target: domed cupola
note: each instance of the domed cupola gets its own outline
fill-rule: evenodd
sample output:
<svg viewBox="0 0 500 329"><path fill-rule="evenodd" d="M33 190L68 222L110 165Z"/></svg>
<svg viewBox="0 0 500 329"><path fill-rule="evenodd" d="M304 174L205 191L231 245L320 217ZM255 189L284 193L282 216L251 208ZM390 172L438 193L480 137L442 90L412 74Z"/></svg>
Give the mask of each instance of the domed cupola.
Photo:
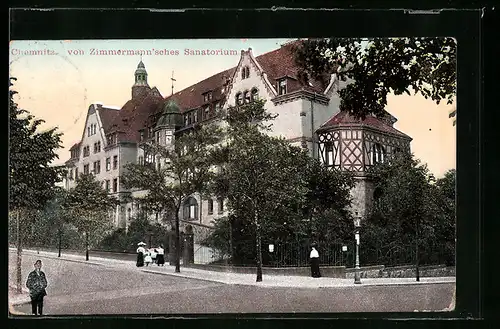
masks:
<svg viewBox="0 0 500 329"><path fill-rule="evenodd" d="M175 102L171 100L164 104L163 112L156 125L155 130L165 128L176 129L182 127L183 123L182 120L182 116L179 108Z"/></svg>
<svg viewBox="0 0 500 329"><path fill-rule="evenodd" d="M132 87L132 98L134 98L141 94L150 89L150 88L147 81L147 77L148 75L144 64L141 59L134 74L135 76L135 81L133 86Z"/></svg>

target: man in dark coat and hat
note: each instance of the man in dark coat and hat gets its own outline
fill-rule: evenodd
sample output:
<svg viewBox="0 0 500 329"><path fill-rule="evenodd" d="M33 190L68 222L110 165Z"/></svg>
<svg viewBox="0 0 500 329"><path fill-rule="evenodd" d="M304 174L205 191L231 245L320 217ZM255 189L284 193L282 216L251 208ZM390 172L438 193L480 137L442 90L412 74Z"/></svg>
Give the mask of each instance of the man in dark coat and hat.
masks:
<svg viewBox="0 0 500 329"><path fill-rule="evenodd" d="M32 308L32 315L43 315L43 298L47 295L46 290L47 284L47 280L45 274L41 269L42 264L41 260L37 260L34 264L35 270L29 273L26 285L29 290L31 300Z"/></svg>

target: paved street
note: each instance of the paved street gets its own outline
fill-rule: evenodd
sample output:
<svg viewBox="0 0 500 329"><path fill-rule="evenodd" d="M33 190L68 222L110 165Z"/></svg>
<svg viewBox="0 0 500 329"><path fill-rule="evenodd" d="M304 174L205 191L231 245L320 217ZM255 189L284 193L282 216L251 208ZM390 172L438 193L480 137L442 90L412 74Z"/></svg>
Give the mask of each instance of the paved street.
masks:
<svg viewBox="0 0 500 329"><path fill-rule="evenodd" d="M169 273L170 268L154 268L157 272L146 272L137 268L131 263L90 264L64 259L59 259L35 253L26 253L23 257L23 281L25 281L34 261L39 258L43 260L43 267L49 282L44 310L47 315L66 314L135 314L168 313L226 313L243 312L247 313L286 312L400 312L432 310L442 310L450 306L453 294L454 282L411 285L400 285L348 286L313 288L298 288L231 284L174 276ZM15 253L11 251L9 255L9 281L15 283ZM17 305L14 310L30 314L30 304Z"/></svg>

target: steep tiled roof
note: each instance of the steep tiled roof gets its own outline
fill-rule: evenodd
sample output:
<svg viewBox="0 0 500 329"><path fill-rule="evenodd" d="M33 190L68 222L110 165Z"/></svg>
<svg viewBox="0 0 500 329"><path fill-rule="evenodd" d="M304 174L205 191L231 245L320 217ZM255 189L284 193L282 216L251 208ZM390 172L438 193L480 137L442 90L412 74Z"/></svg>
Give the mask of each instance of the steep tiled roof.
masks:
<svg viewBox="0 0 500 329"><path fill-rule="evenodd" d="M377 118L371 115L367 115L364 119L356 119L346 111L341 111L335 115L321 126L318 130L323 130L329 127L352 126L365 126L373 128L383 132L393 134L410 139L410 137L384 122L384 121Z"/></svg>
<svg viewBox="0 0 500 329"><path fill-rule="evenodd" d="M271 84L276 87L277 78L278 79L288 76L296 80L287 82L287 92L291 92L303 89L318 93L322 93L327 86L318 80L310 80L311 85L301 83L298 78L299 68L295 62L293 50L293 47L299 45L301 41L295 41L282 46L281 48L275 50L256 57L256 61L260 64L264 72L266 73Z"/></svg>
<svg viewBox="0 0 500 329"><path fill-rule="evenodd" d="M150 115L154 113L157 108L163 103L163 98L159 95L153 92L148 93L128 101L119 112L119 115L114 118L110 126L109 132L113 131L118 133L118 141L137 142L139 141L139 130L143 129L146 125L147 120Z"/></svg>
<svg viewBox="0 0 500 329"><path fill-rule="evenodd" d="M119 110L105 107L99 107L97 110L103 126L105 132L109 130L114 119L119 116L120 112Z"/></svg>
<svg viewBox="0 0 500 329"><path fill-rule="evenodd" d="M70 149L70 151L74 149L79 147L81 143L82 142L78 142L74 144Z"/></svg>
<svg viewBox="0 0 500 329"><path fill-rule="evenodd" d="M277 79L287 76L291 78L287 83L287 91L288 93L302 89L308 90L313 92L322 93L327 86L318 80L311 80L311 85L301 83L298 79L299 68L295 63L293 51L293 47L298 45L300 41L296 41L287 44L273 51L260 55L255 58L258 63L266 74L270 83L276 88ZM225 95L220 92L227 77L231 79L237 67L232 68L216 74L178 92L173 95L166 97L167 100L173 100L178 104L182 111L198 108L204 105L202 94L207 91L213 91L213 98L211 102L217 101L223 99Z"/></svg>
<svg viewBox="0 0 500 329"><path fill-rule="evenodd" d="M166 97L166 100L173 100L180 108L182 112L191 109L198 108L204 105L205 103L203 99L202 94L208 91L212 91L212 99L210 102L218 101L224 98L224 94L222 92L222 88L226 79L230 79L233 75L236 68L232 68L216 74L182 90L170 96Z"/></svg>

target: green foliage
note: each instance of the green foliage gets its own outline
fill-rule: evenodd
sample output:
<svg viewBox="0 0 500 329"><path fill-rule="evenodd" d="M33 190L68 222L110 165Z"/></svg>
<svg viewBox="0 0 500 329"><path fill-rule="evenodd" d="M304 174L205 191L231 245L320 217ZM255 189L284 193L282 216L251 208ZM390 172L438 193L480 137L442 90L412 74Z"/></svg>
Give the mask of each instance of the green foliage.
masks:
<svg viewBox="0 0 500 329"><path fill-rule="evenodd" d="M423 165L411 155L400 154L386 163L376 166L372 172L375 178L374 208L372 216L366 223L363 230L363 249L368 250L400 251L407 250L418 242L421 262L444 262L453 263L455 239L454 229L455 225L454 206L446 199L454 196L454 175L450 173L436 183L433 176L429 174L427 167Z"/></svg>
<svg viewBox="0 0 500 329"><path fill-rule="evenodd" d="M456 94L456 44L453 38L406 37L408 38L375 38L371 39L349 38L317 39L307 40L295 47L295 59L301 70L299 77L304 80L311 78L326 80L331 73L337 73L341 80L352 82L338 92L341 100L340 109L347 111L357 117L363 117L370 113L377 115L382 115L387 103L387 94L392 93L398 95L405 93L409 95L411 91L421 94L426 98L430 98L438 104L444 99L451 105Z"/></svg>
<svg viewBox="0 0 500 329"><path fill-rule="evenodd" d="M312 158L304 151L297 147L291 146L285 139L268 136L265 132L271 128L269 123L275 116L268 114L264 108L264 102L257 102L228 109L226 118L227 126L225 133L228 143L219 149L216 158L221 166L212 186L212 192L219 197L226 198L230 216L215 220L215 229L206 243L226 254L232 254L234 263L250 264L257 254L256 237L260 236L263 241L284 242L316 238L341 240L345 238L345 232L349 230L352 222L346 209L350 202L349 190L353 183L351 176L337 171L329 171L318 161ZM228 241L232 241L233 250L229 250Z"/></svg>
<svg viewBox="0 0 500 329"><path fill-rule="evenodd" d="M9 209L42 209L47 201L52 197L55 183L59 181L64 171L63 167L49 165L57 158L56 150L61 147L61 134L55 128L40 132L39 126L45 121L36 118L27 111L18 107L13 98L17 92L11 89L9 93L9 192ZM11 77L10 86L14 85L11 80L17 80Z"/></svg>
<svg viewBox="0 0 500 329"><path fill-rule="evenodd" d="M197 126L191 131L175 139L175 147L167 147L154 144L144 144L144 152L155 156L156 162L161 163L158 169L158 163L145 165L132 163L126 164L126 172L121 181L126 188L132 189L147 190L147 195L137 200L149 209L159 212L163 210L169 211L177 216L183 201L190 195L204 191L213 174L211 170L211 151L213 147L220 139L218 128L212 125Z"/></svg>
<svg viewBox="0 0 500 329"><path fill-rule="evenodd" d="M131 219L130 225L128 228L128 232L121 228L115 230L110 234L104 237L97 247L97 249L101 250L121 252L135 252L137 248L137 243L141 241L146 243L150 246L156 247L163 243L164 248L168 249L167 227L166 228L158 223L151 223L144 217L139 216L139 217Z"/></svg>

